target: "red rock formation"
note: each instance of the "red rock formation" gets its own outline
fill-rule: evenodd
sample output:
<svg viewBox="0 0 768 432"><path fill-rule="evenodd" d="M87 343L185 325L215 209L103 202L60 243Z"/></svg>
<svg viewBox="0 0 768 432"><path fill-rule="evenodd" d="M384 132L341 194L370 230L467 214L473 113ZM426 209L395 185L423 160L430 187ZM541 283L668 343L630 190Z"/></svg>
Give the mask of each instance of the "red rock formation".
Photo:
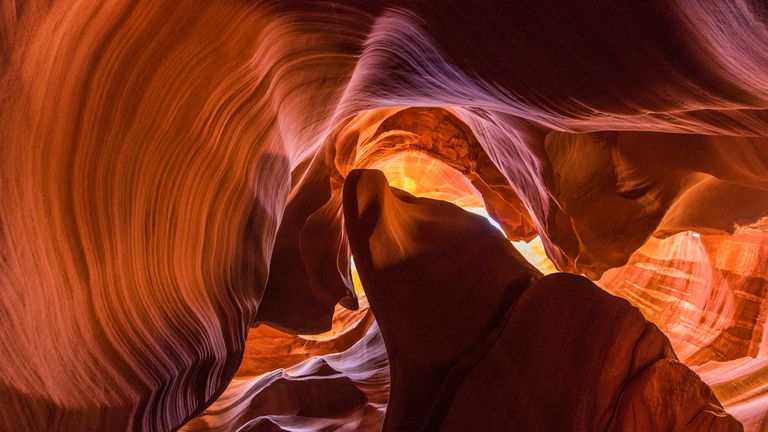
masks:
<svg viewBox="0 0 768 432"><path fill-rule="evenodd" d="M388 396L389 374L386 351L377 326L373 324L355 344L339 354L326 354L308 359L291 367L274 370L258 376L236 377L218 400L201 414L183 427L183 431L290 430L321 430L376 431L380 429ZM251 356L252 361L260 358Z"/></svg>
<svg viewBox="0 0 768 432"><path fill-rule="evenodd" d="M677 360L667 338L624 300L607 294L585 278L560 273L547 276L529 288L511 309L501 332L487 352L465 379L455 396L442 430L461 431L473 426L486 430L553 430L593 431L659 430L742 431L741 425L726 413L707 385L693 372Z"/></svg>
<svg viewBox="0 0 768 432"><path fill-rule="evenodd" d="M607 294L584 277L559 273L535 282L539 276L486 221L447 203L411 196L389 187L381 172L357 170L348 175L344 193L345 224L359 270L389 354L392 379L390 398L383 430L576 430L679 430L691 426L693 430L740 431L741 425L727 414L707 386L676 358L668 339L625 300ZM464 250L466 254L446 254L453 250Z"/></svg>
<svg viewBox="0 0 768 432"><path fill-rule="evenodd" d="M700 0L608 1L566 5L548 1L480 2L470 7L457 3L383 1L371 2L154 1L17 0L0 3L0 328L0 430L173 430L195 419L227 392L241 366L252 326L267 323L292 334L332 329L337 303L352 309L359 306L350 276L341 187L352 169L381 167L401 153L417 151L465 177L462 190L481 201L510 239L532 240L537 234L556 269L585 274L635 304L671 338L672 343L750 431L767 427L764 246L768 131L768 11L761 1L712 2ZM272 388L253 411L236 411L241 425L259 415L252 428L289 427L297 412L280 410L282 421L269 420L270 398L290 398L293 405L309 405L302 384L256 385L251 381L239 388ZM339 419L345 408L357 419L368 418L371 397L355 385L321 382L351 398L311 412ZM668 372L693 389L702 389L676 365L659 369L632 390L641 401ZM480 310L466 312L466 321L488 322ZM355 338L343 336L331 349L347 349ZM426 228L411 240L443 238ZM703 241L674 242L689 230ZM641 404L627 407L637 413L657 408ZM287 377L310 379L319 370ZM464 252L444 250L441 259Z"/></svg>
<svg viewBox="0 0 768 432"><path fill-rule="evenodd" d="M421 430L440 418L457 380L462 372L456 370L464 355L485 339L497 325L505 310L540 273L531 268L506 239L484 219L445 202L413 197L390 187L381 172L357 170L349 174L344 190L344 210L345 224L361 278L390 355L391 390L384 430ZM463 255L453 254L454 250L463 250Z"/></svg>

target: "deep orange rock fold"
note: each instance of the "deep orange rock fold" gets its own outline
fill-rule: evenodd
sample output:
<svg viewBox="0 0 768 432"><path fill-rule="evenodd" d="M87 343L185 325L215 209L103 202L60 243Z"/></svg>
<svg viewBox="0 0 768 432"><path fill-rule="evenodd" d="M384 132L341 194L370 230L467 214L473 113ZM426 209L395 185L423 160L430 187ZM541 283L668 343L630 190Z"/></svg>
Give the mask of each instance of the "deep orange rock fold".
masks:
<svg viewBox="0 0 768 432"><path fill-rule="evenodd" d="M139 0L19 0L0 3L0 389L0 430L45 431L102 430L505 430L713 430L768 429L768 272L768 10L761 1L652 0L567 4L535 0L479 3L387 1L365 2Z"/></svg>

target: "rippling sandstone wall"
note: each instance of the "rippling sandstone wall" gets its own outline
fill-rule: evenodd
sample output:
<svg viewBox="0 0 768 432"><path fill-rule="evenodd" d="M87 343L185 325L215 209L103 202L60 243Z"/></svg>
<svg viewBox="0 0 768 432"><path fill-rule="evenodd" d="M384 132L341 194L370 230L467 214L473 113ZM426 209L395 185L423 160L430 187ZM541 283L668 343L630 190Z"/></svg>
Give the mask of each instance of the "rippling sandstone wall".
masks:
<svg viewBox="0 0 768 432"><path fill-rule="evenodd" d="M400 151L419 151L463 173L510 239L530 239L537 233L556 268L597 278L607 291L627 298L666 333L686 364L694 366L727 408L751 430L768 428L764 364L764 261L768 119L768 10L758 1L717 2L689 0L579 4L533 1L487 3L391 2L111 1L13 1L0 4L0 293L0 430L166 430L207 425L228 429L219 420L288 416L256 426L314 430L333 424L290 425L298 412L267 403L288 398L300 406L313 403L294 382L330 374L339 378L321 383L349 404L311 411L320 419L344 412L375 429L381 420L387 386L380 348L366 361L350 339L336 347L352 359L329 369L310 359L305 366L244 381L235 378L255 326L265 322L292 334L330 330L337 302L348 308L361 308L349 272L347 237L342 220L342 185L353 168L374 168ZM225 410L233 403L242 408L209 421L207 408ZM700 235L682 246L669 239L690 232ZM378 338L371 322L360 342ZM392 394L399 388L393 363ZM309 356L330 354L306 348Z"/></svg>

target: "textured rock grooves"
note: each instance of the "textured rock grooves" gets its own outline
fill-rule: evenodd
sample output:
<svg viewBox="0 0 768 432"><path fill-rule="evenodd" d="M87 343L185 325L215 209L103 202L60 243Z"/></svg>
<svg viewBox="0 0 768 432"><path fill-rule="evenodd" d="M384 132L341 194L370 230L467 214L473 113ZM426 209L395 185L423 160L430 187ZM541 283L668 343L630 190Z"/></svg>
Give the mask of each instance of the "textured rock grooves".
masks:
<svg viewBox="0 0 768 432"><path fill-rule="evenodd" d="M502 428L573 430L732 430L768 431L768 211L768 8L759 0L716 2L705 0L603 1L573 4L535 0L508 2L355 2L11 0L0 6L0 431L137 430L492 430ZM525 257L564 273L542 277L510 244L535 244ZM502 232L451 203L489 214ZM356 283L352 252L365 290Z"/></svg>

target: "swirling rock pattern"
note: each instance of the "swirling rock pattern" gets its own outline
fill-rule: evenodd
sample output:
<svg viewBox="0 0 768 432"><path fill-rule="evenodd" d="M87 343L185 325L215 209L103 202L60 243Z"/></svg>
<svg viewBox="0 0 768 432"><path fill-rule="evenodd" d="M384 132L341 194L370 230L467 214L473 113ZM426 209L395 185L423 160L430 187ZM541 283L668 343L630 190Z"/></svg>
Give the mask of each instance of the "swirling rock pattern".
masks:
<svg viewBox="0 0 768 432"><path fill-rule="evenodd" d="M364 333L355 344L345 350L334 346L341 353L320 355L318 350L306 350L306 344L299 350L308 355L318 355L294 365L283 363L281 368L258 375L242 375L234 379L220 398L200 415L185 425L181 430L188 431L285 430L347 430L376 431L380 429L388 396L389 375L387 354L376 323L362 328ZM264 357L253 356L243 361L252 363ZM256 337L253 342L269 343L262 338ZM290 355L283 355L281 360L291 362ZM280 356L270 352L270 357L275 358ZM278 366L279 362L272 362L270 366Z"/></svg>
<svg viewBox="0 0 768 432"><path fill-rule="evenodd" d="M768 10L761 1L714 2L701 0L609 1L566 5L548 1L480 2L472 7L446 2L172 1L17 0L0 3L0 295L0 430L172 430L187 425L228 429L227 421L252 428L319 429L338 426L342 410L369 428L381 421L386 386L375 372L376 398L340 363L274 373L262 352L248 360L251 327L268 324L286 332L284 341L331 329L344 319L336 305L366 311L353 285L341 187L354 169L382 167L403 152L418 152L466 178L472 200L479 199L512 241L538 238L557 270L582 273L636 305L669 336L685 363L695 368L729 410L751 430L767 429L764 249L768 128ZM659 382L674 382L693 391L671 410L683 419L681 408L712 406L707 391L683 366L668 359L628 388L627 413L658 413L650 398ZM359 337L375 339L370 321L352 336L342 330L339 343L306 350L306 356L339 355L371 372L387 369L352 343ZM338 404L312 405L314 386L346 395ZM422 396L402 394L400 368L392 359L392 403ZM465 314L493 328L488 308ZM424 223L425 236L409 233L413 246L437 236ZM395 249L365 272L378 275L378 265L399 259ZM504 311L511 299L489 296L486 302ZM426 210L421 219L438 222L441 210ZM306 407L313 420L303 424L296 406ZM516 256L497 235L494 248ZM458 302L452 293L434 304ZM467 335L467 347L486 333ZM429 413L407 412L403 422ZM489 283L494 296L505 291ZM374 314L380 302L369 296Z"/></svg>

